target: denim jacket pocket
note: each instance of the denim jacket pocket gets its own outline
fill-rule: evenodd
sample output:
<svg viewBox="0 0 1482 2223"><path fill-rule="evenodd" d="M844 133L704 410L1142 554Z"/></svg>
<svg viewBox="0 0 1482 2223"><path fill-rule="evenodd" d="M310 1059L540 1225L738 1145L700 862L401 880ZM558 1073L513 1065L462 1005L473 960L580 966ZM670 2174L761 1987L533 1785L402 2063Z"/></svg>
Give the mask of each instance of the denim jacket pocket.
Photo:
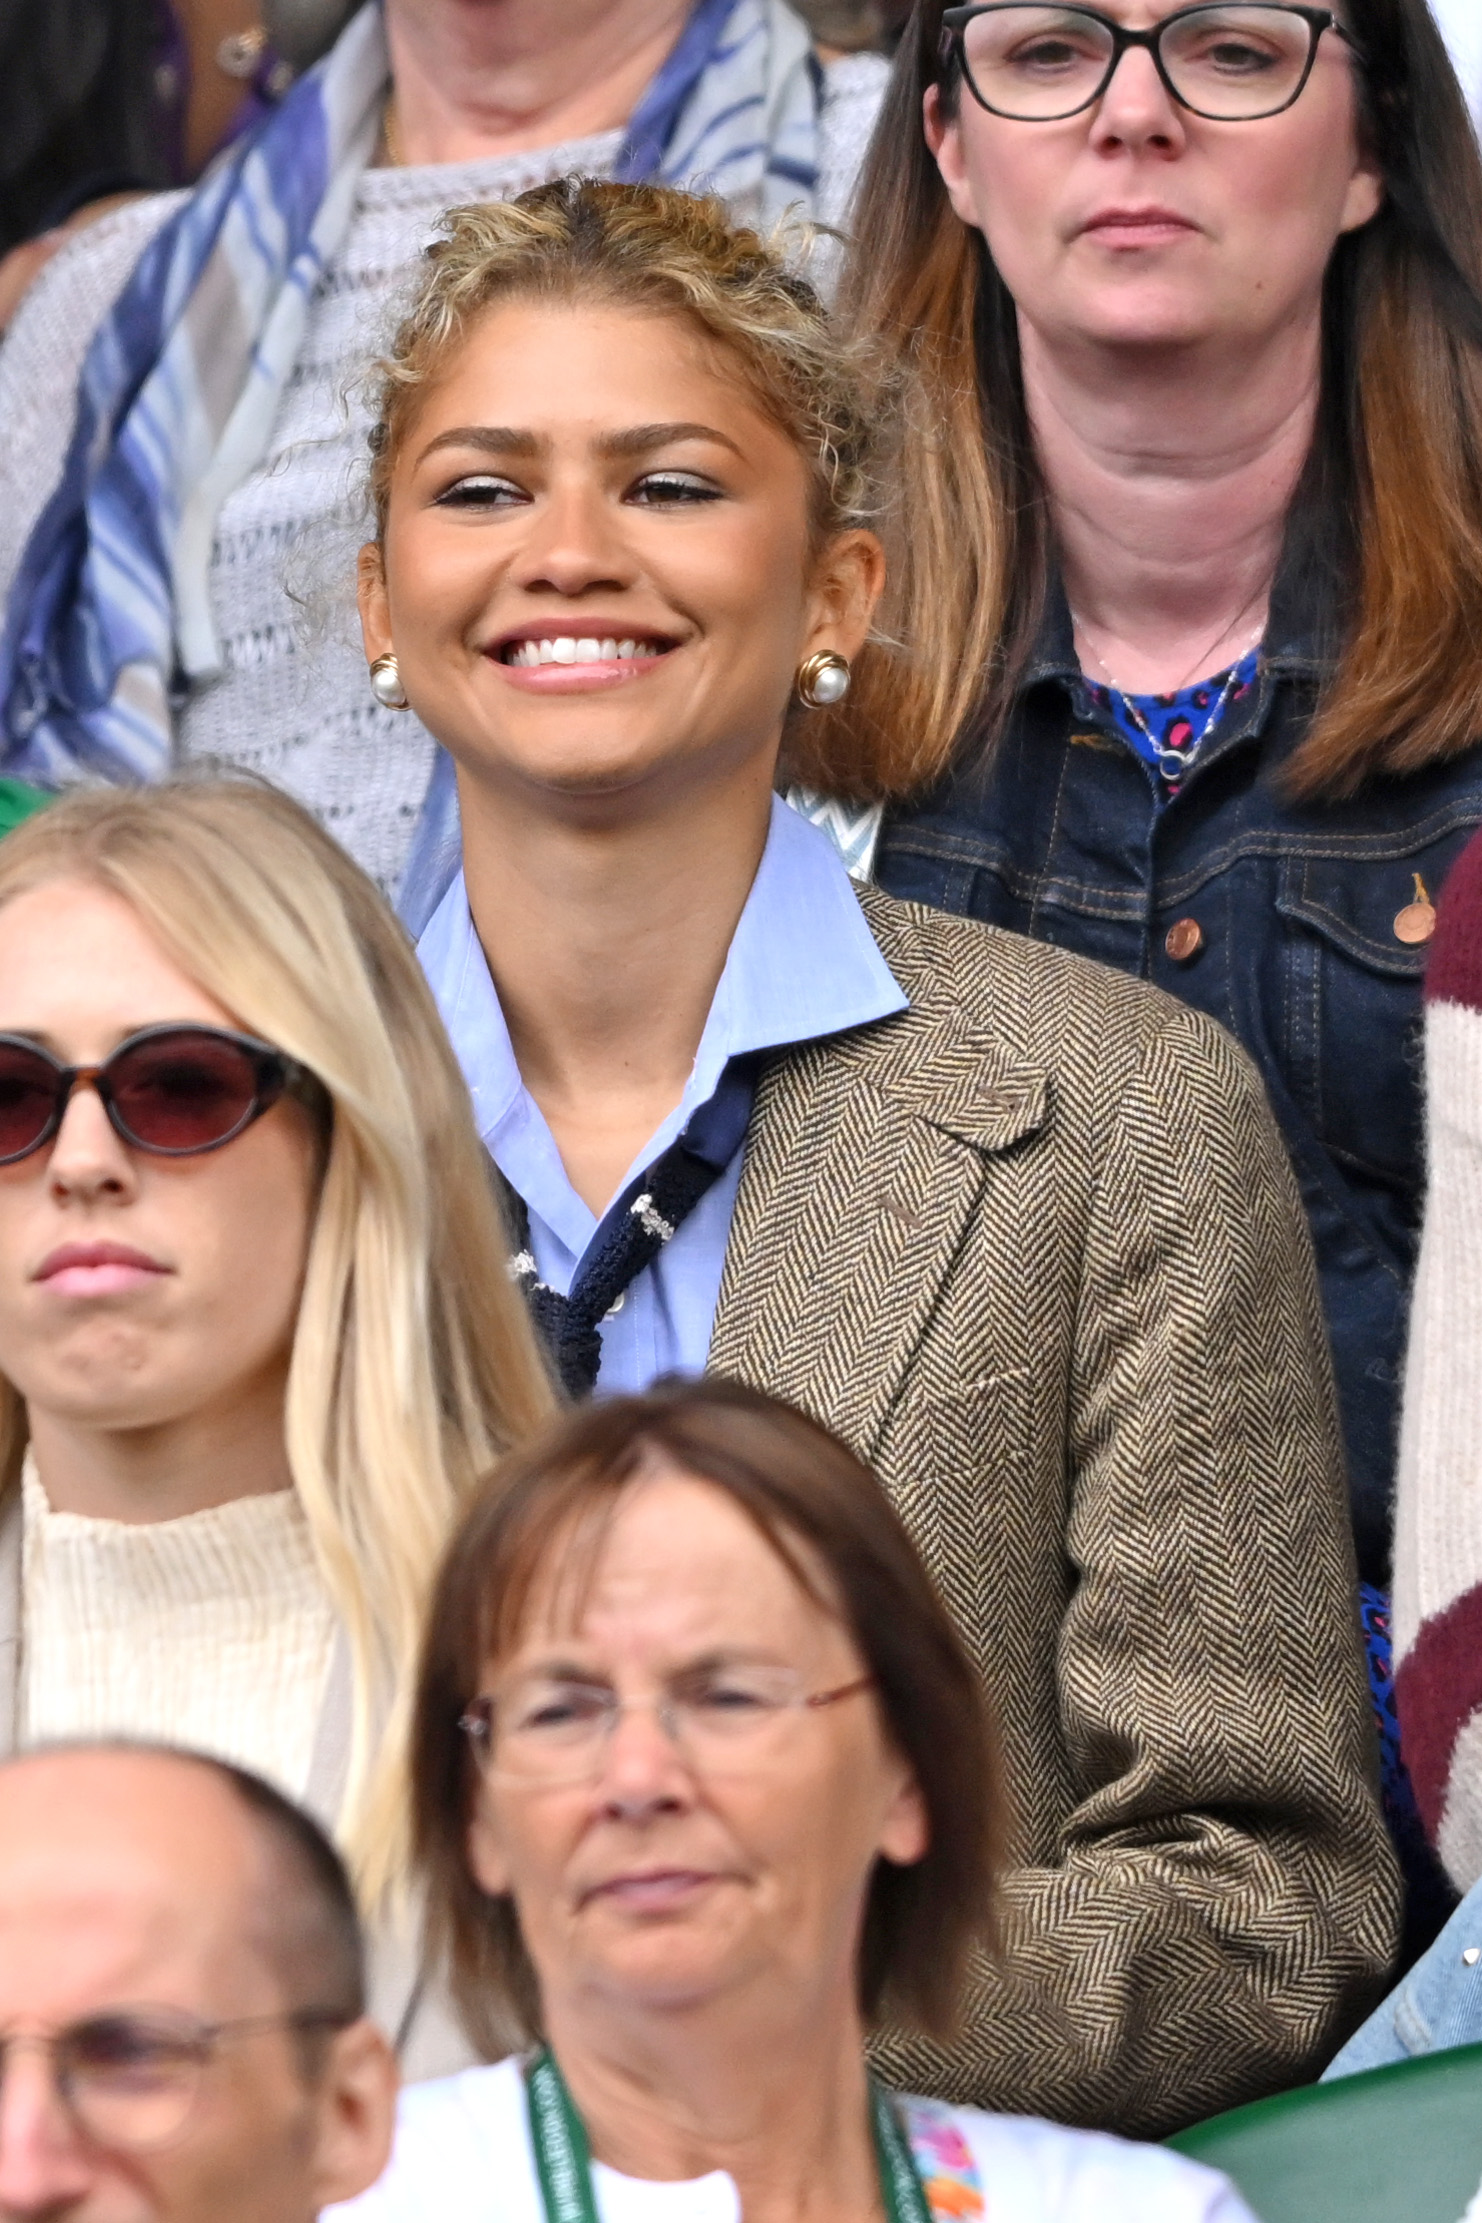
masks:
<svg viewBox="0 0 1482 2223"><path fill-rule="evenodd" d="M1420 993L1427 953L1425 943L1406 938L1417 930L1416 905L1434 894L1415 858L1311 857L1287 858L1280 870L1275 907L1287 924L1283 950L1284 1063L1294 1095L1327 1150L1353 1175L1408 1189L1418 1162L1422 1061Z"/></svg>

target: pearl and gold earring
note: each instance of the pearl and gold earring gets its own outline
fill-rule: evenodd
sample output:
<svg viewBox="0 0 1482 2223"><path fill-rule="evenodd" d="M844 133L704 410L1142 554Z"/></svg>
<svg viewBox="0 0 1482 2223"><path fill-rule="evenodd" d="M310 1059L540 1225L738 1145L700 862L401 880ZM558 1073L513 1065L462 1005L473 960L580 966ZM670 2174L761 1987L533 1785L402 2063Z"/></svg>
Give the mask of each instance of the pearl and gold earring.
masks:
<svg viewBox="0 0 1482 2223"><path fill-rule="evenodd" d="M404 710L409 708L409 700L404 689L396 655L388 652L374 659L369 668L370 685L376 700L385 708L392 710Z"/></svg>
<svg viewBox="0 0 1482 2223"><path fill-rule="evenodd" d="M852 675L849 663L842 655L832 651L820 651L808 656L797 672L795 684L799 700L808 708L830 707L841 701L849 691Z"/></svg>

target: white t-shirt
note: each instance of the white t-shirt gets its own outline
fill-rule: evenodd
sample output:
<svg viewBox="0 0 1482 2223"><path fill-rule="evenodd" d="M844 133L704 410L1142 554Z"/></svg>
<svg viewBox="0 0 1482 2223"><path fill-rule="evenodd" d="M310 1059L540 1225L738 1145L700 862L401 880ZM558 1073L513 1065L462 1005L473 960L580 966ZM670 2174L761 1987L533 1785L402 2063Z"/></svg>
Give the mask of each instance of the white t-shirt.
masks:
<svg viewBox="0 0 1482 2223"><path fill-rule="evenodd" d="M1166 2150L1026 2118L943 2108L972 2151L985 2203L984 2223L1255 2223L1228 2180ZM379 2183L360 2198L322 2211L325 2223L546 2223L529 2135L520 2061L512 2060L407 2088L402 2094L393 2159ZM600 2223L742 2223L734 2181L723 2171L680 2183L637 2180L596 2163L593 2178Z"/></svg>

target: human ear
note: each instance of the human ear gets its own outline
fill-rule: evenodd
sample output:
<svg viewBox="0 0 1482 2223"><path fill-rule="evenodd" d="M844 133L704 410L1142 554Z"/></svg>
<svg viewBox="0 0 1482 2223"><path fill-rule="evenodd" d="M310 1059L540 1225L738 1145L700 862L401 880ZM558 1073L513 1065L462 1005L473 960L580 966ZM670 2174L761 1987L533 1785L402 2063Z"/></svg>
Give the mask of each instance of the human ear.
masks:
<svg viewBox="0 0 1482 2223"><path fill-rule="evenodd" d="M466 1854L472 1875L479 1888L491 1898L506 1895L511 1889L509 1866L500 1835L488 1810L486 1800L481 1795L475 1813L469 1824L465 1842Z"/></svg>
<svg viewBox="0 0 1482 2223"><path fill-rule="evenodd" d="M880 1855L897 1866L910 1866L923 1859L930 1847L930 1828L924 1800L914 1774L903 1765L895 1793L886 1811L877 1846Z"/></svg>
<svg viewBox="0 0 1482 2223"><path fill-rule="evenodd" d="M821 552L815 565L810 590L810 621L801 657L828 649L852 662L867 639L873 615L884 587L886 566L883 548L876 535L860 528L836 536Z"/></svg>
<svg viewBox="0 0 1482 2223"><path fill-rule="evenodd" d="M1361 155L1348 184L1339 229L1342 234L1362 228L1377 215L1386 198L1384 182L1378 167L1368 158Z"/></svg>
<svg viewBox="0 0 1482 2223"><path fill-rule="evenodd" d="M949 115L943 109L940 86L931 85L923 95L923 127L928 146L936 162L953 209L961 221L973 228L980 228L975 202L964 159L960 111Z"/></svg>
<svg viewBox="0 0 1482 2223"><path fill-rule="evenodd" d="M387 2039L367 2016L336 2034L316 2088L318 2126L313 2169L315 2209L355 2197L375 2183L385 2169L393 2143L399 2075L395 2055Z"/></svg>
<svg viewBox="0 0 1482 2223"><path fill-rule="evenodd" d="M393 645L383 552L379 542L371 542L360 547L357 564L357 598L364 645L368 663L392 651Z"/></svg>

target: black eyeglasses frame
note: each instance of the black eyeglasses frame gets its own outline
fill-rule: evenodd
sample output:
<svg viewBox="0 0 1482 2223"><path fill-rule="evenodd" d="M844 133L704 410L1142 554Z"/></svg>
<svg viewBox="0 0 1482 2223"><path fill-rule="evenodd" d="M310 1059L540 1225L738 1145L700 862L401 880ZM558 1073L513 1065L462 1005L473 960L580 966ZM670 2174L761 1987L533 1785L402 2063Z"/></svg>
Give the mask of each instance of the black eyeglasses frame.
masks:
<svg viewBox="0 0 1482 2223"><path fill-rule="evenodd" d="M1235 0L1238 5L1299 17L1308 26L1309 42L1307 58L1295 90L1275 107L1239 117L1215 115L1194 106L1175 87L1162 57L1161 40L1170 26L1191 15L1212 12L1232 0L1198 0L1198 4L1176 10L1148 30L1130 30L1099 10L1070 0L1045 0L1059 12L1091 18L1110 32L1113 43L1105 74L1094 93L1067 110L1043 117L1023 117L995 107L985 99L974 80L966 56L965 34L968 24L977 17L1031 4L1031 0L971 0L971 4L949 6L942 14L942 65L954 64L973 98L985 111L1010 121L1049 122L1065 121L1094 107L1104 96L1126 53L1133 48L1148 51L1163 86L1175 104L1206 121L1243 124L1283 113L1298 101L1310 78L1323 31L1331 30L1361 59L1360 47L1330 9L1299 4L1297 0Z"/></svg>
<svg viewBox="0 0 1482 2223"><path fill-rule="evenodd" d="M112 1129L128 1147L152 1156L176 1158L203 1155L236 1139L286 1093L295 1093L316 1108L326 1100L323 1084L304 1066L270 1043L233 1030L190 1022L165 1022L139 1030L118 1043L107 1059L96 1065L66 1066L39 1043L25 1036L0 1032L0 1048L22 1048L48 1065L56 1076L57 1092L50 1116L36 1139L17 1152L0 1154L0 1167L21 1163L56 1139L75 1089L90 1086L96 1091ZM254 1095L242 1118L225 1134L206 1143L176 1149L146 1142L133 1133L124 1121L109 1086L108 1070L120 1056L150 1041L179 1035L204 1036L229 1043L246 1054L254 1069Z"/></svg>

